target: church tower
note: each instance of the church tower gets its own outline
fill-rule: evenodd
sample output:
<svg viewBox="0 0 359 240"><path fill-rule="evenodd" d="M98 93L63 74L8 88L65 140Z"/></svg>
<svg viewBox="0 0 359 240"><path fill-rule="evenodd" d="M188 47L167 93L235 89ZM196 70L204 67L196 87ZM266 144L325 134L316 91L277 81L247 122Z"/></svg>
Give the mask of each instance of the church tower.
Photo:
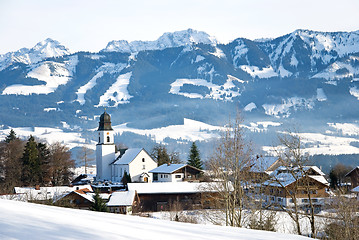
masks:
<svg viewBox="0 0 359 240"><path fill-rule="evenodd" d="M114 136L114 132L111 126L111 118L109 114L105 111L100 117L99 127L97 131L98 133L98 143L96 146L96 163L97 171L96 180L111 180L111 168L110 164L115 160L115 151Z"/></svg>

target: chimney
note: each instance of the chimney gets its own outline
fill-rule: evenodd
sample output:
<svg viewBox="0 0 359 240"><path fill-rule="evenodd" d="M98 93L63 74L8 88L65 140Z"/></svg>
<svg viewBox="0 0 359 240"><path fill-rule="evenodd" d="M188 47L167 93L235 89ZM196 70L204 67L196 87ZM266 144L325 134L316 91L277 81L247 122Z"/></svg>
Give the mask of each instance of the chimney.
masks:
<svg viewBox="0 0 359 240"><path fill-rule="evenodd" d="M35 190L40 190L40 185L35 185Z"/></svg>

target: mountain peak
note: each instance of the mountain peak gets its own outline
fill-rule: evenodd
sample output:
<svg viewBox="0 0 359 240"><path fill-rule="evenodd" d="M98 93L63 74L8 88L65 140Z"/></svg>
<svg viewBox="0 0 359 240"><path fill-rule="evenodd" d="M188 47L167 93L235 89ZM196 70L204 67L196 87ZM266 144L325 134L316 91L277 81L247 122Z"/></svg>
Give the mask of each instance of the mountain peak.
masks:
<svg viewBox="0 0 359 240"><path fill-rule="evenodd" d="M156 40L154 41L135 41L129 42L125 40L112 41L107 44L106 48L101 51L107 52L137 52L147 50L159 50L167 48L184 46L189 45L201 43L208 44L217 44L217 40L213 37L204 32L190 29L180 31L170 32L165 33Z"/></svg>

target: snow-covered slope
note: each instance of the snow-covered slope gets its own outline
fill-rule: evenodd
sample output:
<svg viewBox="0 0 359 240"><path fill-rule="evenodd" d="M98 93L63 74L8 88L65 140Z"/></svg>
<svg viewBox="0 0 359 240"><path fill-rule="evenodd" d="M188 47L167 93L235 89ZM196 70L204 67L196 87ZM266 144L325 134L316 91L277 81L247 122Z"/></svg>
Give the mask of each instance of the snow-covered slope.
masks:
<svg viewBox="0 0 359 240"><path fill-rule="evenodd" d="M72 239L183 239L219 239L223 240L227 239L264 240L284 240L309 239L301 236L262 231L238 228L208 225L199 225L167 221L155 219L108 213L104 213L73 209L62 208L21 202L6 200L0 200L0 238L3 239Z"/></svg>
<svg viewBox="0 0 359 240"><path fill-rule="evenodd" d="M57 41L49 38L45 40L38 43L31 49L23 48L15 52L11 52L1 55L0 56L0 71L11 65L11 64L16 62L20 63L29 64L33 64L43 60L47 58L53 57L57 57L70 54L70 51L64 46Z"/></svg>
<svg viewBox="0 0 359 240"><path fill-rule="evenodd" d="M207 33L190 29L182 31L178 31L171 33L164 33L161 37L154 41L137 41L129 42L125 40L113 41L109 42L105 49L101 51L108 52L125 52L132 53L147 50L158 50L162 49L182 46L195 44L199 43L210 44L216 44L217 42L215 38L208 35Z"/></svg>

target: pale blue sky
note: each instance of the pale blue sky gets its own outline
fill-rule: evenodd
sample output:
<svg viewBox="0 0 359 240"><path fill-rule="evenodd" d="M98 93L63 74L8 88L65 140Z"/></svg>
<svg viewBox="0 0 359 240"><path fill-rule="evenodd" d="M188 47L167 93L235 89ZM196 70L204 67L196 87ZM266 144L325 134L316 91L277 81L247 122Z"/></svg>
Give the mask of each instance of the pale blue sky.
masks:
<svg viewBox="0 0 359 240"><path fill-rule="evenodd" d="M73 51L85 50L92 51L98 51L104 48L110 40L155 40L165 32L172 32L190 28L206 32L224 43L239 37L245 37L251 39L281 36L300 28L322 31L352 31L359 30L359 0L234 0L96 0L0 0L0 54L26 47L31 48L38 42L49 37L59 41Z"/></svg>

